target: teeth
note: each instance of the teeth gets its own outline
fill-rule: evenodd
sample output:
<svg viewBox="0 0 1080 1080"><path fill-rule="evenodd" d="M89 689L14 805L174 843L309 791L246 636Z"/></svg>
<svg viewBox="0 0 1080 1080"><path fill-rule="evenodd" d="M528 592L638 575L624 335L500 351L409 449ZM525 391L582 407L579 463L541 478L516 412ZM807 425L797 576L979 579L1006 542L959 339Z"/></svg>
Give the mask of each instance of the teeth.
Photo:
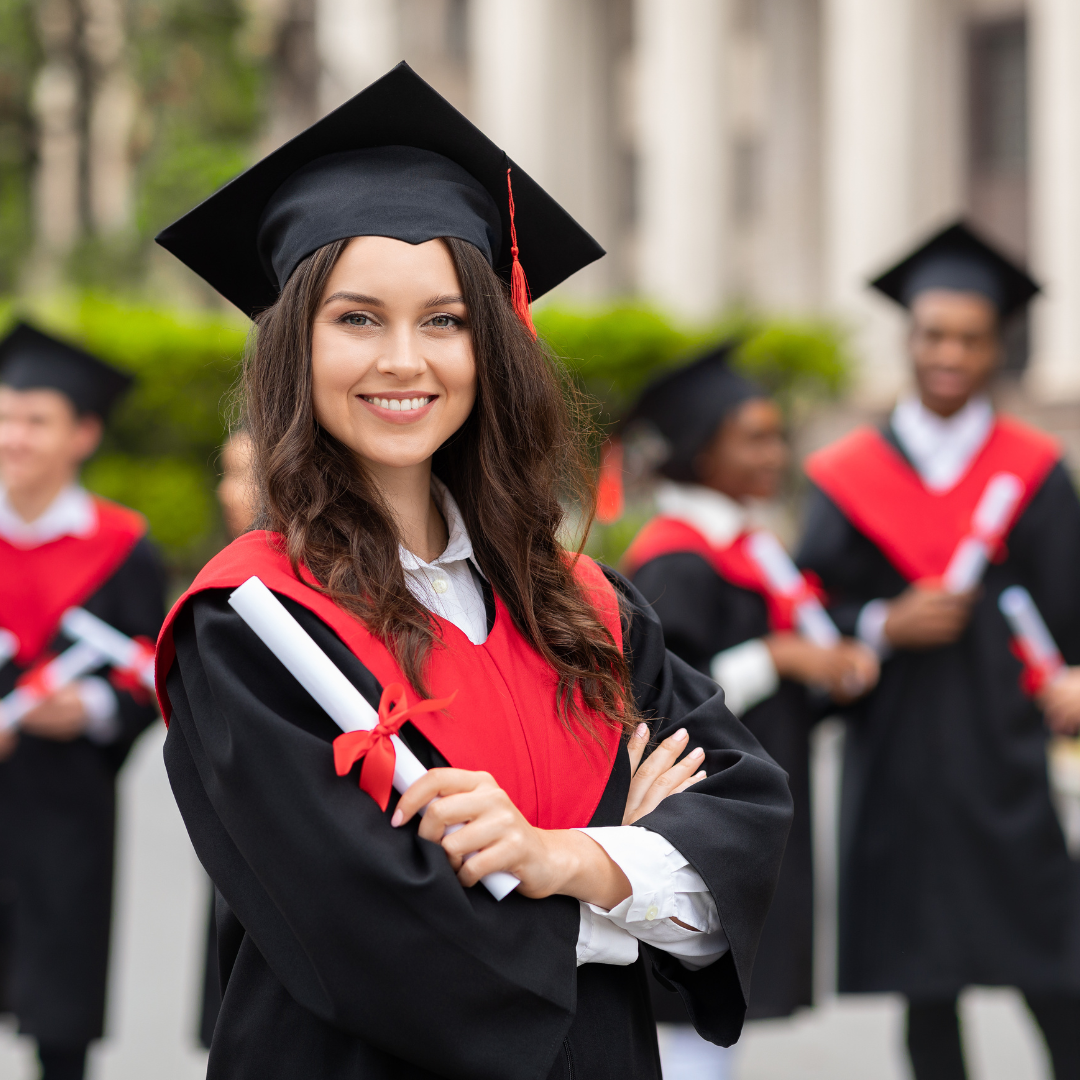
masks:
<svg viewBox="0 0 1080 1080"><path fill-rule="evenodd" d="M388 408L392 411L401 411L402 406L402 402L398 399L390 399ZM383 407L386 407L385 403Z"/></svg>
<svg viewBox="0 0 1080 1080"><path fill-rule="evenodd" d="M410 411L419 409L429 404L432 399L428 396L409 399L391 399L375 397L364 397L367 401L389 411Z"/></svg>

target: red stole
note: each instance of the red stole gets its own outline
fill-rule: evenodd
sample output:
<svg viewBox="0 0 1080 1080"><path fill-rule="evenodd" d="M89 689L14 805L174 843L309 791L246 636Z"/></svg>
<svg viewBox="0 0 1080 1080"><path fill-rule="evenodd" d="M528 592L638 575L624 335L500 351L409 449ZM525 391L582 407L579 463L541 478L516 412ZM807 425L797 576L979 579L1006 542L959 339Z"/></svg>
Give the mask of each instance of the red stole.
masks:
<svg viewBox="0 0 1080 1080"><path fill-rule="evenodd" d="M776 632L789 631L795 628L795 604L804 598L805 593L786 597L775 590L747 548L747 543L752 534L747 531L740 533L730 545L722 546L713 544L697 529L680 518L658 515L649 521L635 537L624 556L622 565L625 573L632 576L645 563L663 555L681 553L694 553L705 559L721 577L735 586L756 592L766 599L770 629ZM806 591L817 593L816 583L806 581Z"/></svg>
<svg viewBox="0 0 1080 1080"><path fill-rule="evenodd" d="M15 661L25 668L37 661L58 630L61 616L69 607L81 605L114 574L146 531L146 522L140 514L94 495L98 524L95 533L85 537L65 536L33 548L19 548L0 537L0 625L18 636L20 647Z"/></svg>
<svg viewBox="0 0 1080 1080"><path fill-rule="evenodd" d="M496 596L496 619L485 643L475 646L455 625L437 618L442 640L432 648L427 664L428 691L433 699L458 694L446 712L418 715L411 721L453 767L490 772L530 823L542 828L568 828L588 825L604 790L621 740L621 729L594 718L599 741L577 726L572 733L559 720L556 707L557 675L519 633L502 601ZM273 591L297 601L327 624L384 688L395 682L404 684L409 706L419 700L390 652L361 622L296 577L271 533L256 531L239 538L207 564L167 617L158 641L157 682L162 713L168 721L171 711L164 683L175 656L172 632L175 616L191 596L208 588L235 588L255 574ZM583 555L575 564L575 573L620 649L622 638L617 596L597 565ZM328 746L327 769L334 768Z"/></svg>
<svg viewBox="0 0 1080 1080"><path fill-rule="evenodd" d="M972 515L991 477L1003 471L1017 475L1025 489L1003 535L1009 532L1062 453L1055 439L1004 415L996 419L990 435L960 481L947 491L933 492L925 486L916 472L878 431L865 426L808 457L804 471L836 504L852 524L873 542L909 581L941 577L958 544L971 529Z"/></svg>

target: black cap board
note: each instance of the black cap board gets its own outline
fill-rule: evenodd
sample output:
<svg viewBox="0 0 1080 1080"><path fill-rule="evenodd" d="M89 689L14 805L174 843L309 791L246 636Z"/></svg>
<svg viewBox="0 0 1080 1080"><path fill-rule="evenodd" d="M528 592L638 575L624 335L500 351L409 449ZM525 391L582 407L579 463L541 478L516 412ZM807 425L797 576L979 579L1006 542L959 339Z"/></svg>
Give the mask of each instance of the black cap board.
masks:
<svg viewBox="0 0 1080 1080"><path fill-rule="evenodd" d="M872 286L904 307L910 307L918 293L934 289L980 293L992 302L1003 319L1027 304L1040 290L1038 285L1025 271L979 236L963 222L956 222L932 236L896 265L870 282Z"/></svg>
<svg viewBox="0 0 1080 1080"><path fill-rule="evenodd" d="M737 341L727 341L688 365L663 375L648 385L622 424L623 438L631 443L638 434L658 434L664 442L666 452L656 466L659 472L670 479L681 482L696 482L695 458L705 449L725 418L747 400L769 397L767 392L757 384L731 369L729 362Z"/></svg>
<svg viewBox="0 0 1080 1080"><path fill-rule="evenodd" d="M159 242L249 316L273 303L298 262L324 244L356 235L381 235L416 243L452 235L473 243L507 282L512 266L507 170L511 170L518 247L532 296L538 297L605 253L596 241L524 171L404 62L245 172L156 236Z"/></svg>
<svg viewBox="0 0 1080 1080"><path fill-rule="evenodd" d="M69 399L79 414L91 413L105 419L116 401L132 385L133 378L85 351L45 333L25 323L20 323L0 343L0 384L17 390L50 389L61 392Z"/></svg>

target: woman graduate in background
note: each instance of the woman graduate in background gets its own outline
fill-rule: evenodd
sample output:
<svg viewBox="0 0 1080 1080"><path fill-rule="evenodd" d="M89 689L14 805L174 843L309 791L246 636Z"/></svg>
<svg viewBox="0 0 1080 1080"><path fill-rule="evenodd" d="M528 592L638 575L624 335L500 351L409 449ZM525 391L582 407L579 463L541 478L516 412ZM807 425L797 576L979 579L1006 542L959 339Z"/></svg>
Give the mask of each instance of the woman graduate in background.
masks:
<svg viewBox="0 0 1080 1080"><path fill-rule="evenodd" d="M209 564L171 615L159 644L159 684L171 723L164 757L194 847L217 886L223 1000L208 1064L210 1078L426 1078L659 1077L644 965L649 962L682 991L704 1037L731 1043L739 1034L757 940L772 894L791 814L785 777L728 711L715 685L666 653L655 616L630 584L559 547L560 501L582 456L561 388L530 328L516 248L519 239L539 294L603 252L525 173L512 169L517 235L505 156L403 64L166 230L159 240L256 319L257 337L246 370L246 411L266 531L248 532ZM457 695L442 711L417 710L400 734L431 772L386 808L333 768L336 728L227 604L231 589L257 573L373 706L397 683L410 704ZM475 882L496 869L517 875L521 887L499 903ZM631 777L649 729L660 746ZM700 774L693 788L662 797Z"/></svg>
<svg viewBox="0 0 1080 1080"><path fill-rule="evenodd" d="M728 367L732 345L727 344L648 386L623 426L629 452L652 458L660 479L656 494L659 512L634 539L623 563L635 586L659 616L668 648L691 666L710 676L725 690L726 702L788 774L796 810L774 903L762 934L747 1016L752 1019L785 1016L812 1003L812 863L809 778L809 731L828 696L845 701L869 690L877 679L877 659L867 647L846 639L830 648L815 644L794 630L791 603L778 595L747 545L753 520L748 504L777 495L788 459L780 410L762 389ZM687 1030L669 1032L662 1048L666 1068L686 1059L714 1058L718 1055ZM676 994L660 992L653 997L659 1021L687 1024L686 1012ZM812 702L810 687L824 691Z"/></svg>

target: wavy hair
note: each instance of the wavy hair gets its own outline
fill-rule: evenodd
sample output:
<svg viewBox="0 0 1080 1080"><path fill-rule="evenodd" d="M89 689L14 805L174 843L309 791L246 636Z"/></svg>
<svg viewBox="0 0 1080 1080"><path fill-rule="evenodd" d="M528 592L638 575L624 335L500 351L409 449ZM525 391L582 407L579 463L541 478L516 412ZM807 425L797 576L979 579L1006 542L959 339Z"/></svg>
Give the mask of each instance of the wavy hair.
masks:
<svg viewBox="0 0 1080 1080"><path fill-rule="evenodd" d="M445 237L458 274L467 309L477 370L476 404L464 424L435 454L432 468L456 498L473 545L476 562L508 610L517 629L558 674L559 717L573 732L579 727L598 736L595 724L578 706L578 693L585 708L608 724L629 725L636 718L626 661L573 575L574 558L557 540L565 518L564 501L585 508L590 519L596 501L583 401L547 353L515 316L506 287L473 244ZM330 273L349 240L324 245L297 266L275 304L258 315L241 382L243 418L252 440L254 467L261 505L259 525L281 535L294 571L303 563L334 601L357 617L390 649L415 691L425 695L425 659L440 644L437 622L409 591L398 555L399 536L391 510L352 452L319 424L313 408L311 354L313 325Z"/></svg>

